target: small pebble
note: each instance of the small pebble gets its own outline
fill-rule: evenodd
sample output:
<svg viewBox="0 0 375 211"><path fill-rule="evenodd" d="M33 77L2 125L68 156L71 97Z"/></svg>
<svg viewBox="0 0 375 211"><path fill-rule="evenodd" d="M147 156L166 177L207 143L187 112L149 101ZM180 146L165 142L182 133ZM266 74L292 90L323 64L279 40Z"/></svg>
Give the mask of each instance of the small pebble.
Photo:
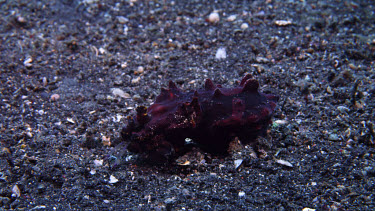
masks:
<svg viewBox="0 0 375 211"><path fill-rule="evenodd" d="M256 62L261 63L269 63L269 59L268 59L265 57L257 56L256 58Z"/></svg>
<svg viewBox="0 0 375 211"><path fill-rule="evenodd" d="M332 141L336 141L340 140L339 136L336 134L331 133L328 138L328 139Z"/></svg>
<svg viewBox="0 0 375 211"><path fill-rule="evenodd" d="M358 67L351 63L348 65L350 69L354 70L358 70Z"/></svg>
<svg viewBox="0 0 375 211"><path fill-rule="evenodd" d="M124 24L128 22L129 20L129 19L123 16L117 16L117 19L120 24Z"/></svg>
<svg viewBox="0 0 375 211"><path fill-rule="evenodd" d="M245 192L241 191L238 193L239 198L240 197L244 197L245 196Z"/></svg>
<svg viewBox="0 0 375 211"><path fill-rule="evenodd" d="M262 10L263 11L259 11L259 12L254 14L254 16L259 17L265 16L265 12Z"/></svg>
<svg viewBox="0 0 375 211"><path fill-rule="evenodd" d="M139 83L141 78L139 77L132 79L131 82L132 84L136 84Z"/></svg>
<svg viewBox="0 0 375 211"><path fill-rule="evenodd" d="M17 18L17 22L22 24L26 23L26 18L22 17L23 16L18 16Z"/></svg>
<svg viewBox="0 0 375 211"><path fill-rule="evenodd" d="M241 27L241 29L245 30L246 29L250 26L246 23L242 23L240 27Z"/></svg>
<svg viewBox="0 0 375 211"><path fill-rule="evenodd" d="M128 65L126 61L121 63L121 68L123 68L123 69L127 67L127 65Z"/></svg>
<svg viewBox="0 0 375 211"><path fill-rule="evenodd" d="M144 71L144 67L143 66L139 66L135 72L133 73L136 74L142 74Z"/></svg>
<svg viewBox="0 0 375 211"><path fill-rule="evenodd" d="M138 101L141 100L141 96L137 94L132 97L132 98L134 101Z"/></svg>
<svg viewBox="0 0 375 211"><path fill-rule="evenodd" d="M311 81L311 79L309 75L306 75L304 79L306 81Z"/></svg>
<svg viewBox="0 0 375 211"><path fill-rule="evenodd" d="M126 35L127 35L128 31L129 31L129 27L128 26L124 24L123 29L123 34Z"/></svg>
<svg viewBox="0 0 375 211"><path fill-rule="evenodd" d="M107 53L106 49L102 48L101 46L99 49L99 53L102 54L106 54Z"/></svg>
<svg viewBox="0 0 375 211"><path fill-rule="evenodd" d="M209 15L208 20L210 23L216 23L220 21L220 17L218 13L217 12L213 12Z"/></svg>
<svg viewBox="0 0 375 211"><path fill-rule="evenodd" d="M227 18L228 19L226 20L231 22L236 20L236 15L231 15Z"/></svg>
<svg viewBox="0 0 375 211"><path fill-rule="evenodd" d="M171 204L175 202L176 201L175 198L168 198L164 200L164 203L167 204Z"/></svg>
<svg viewBox="0 0 375 211"><path fill-rule="evenodd" d="M338 106L337 108L340 112L345 113L345 112L349 112L350 110L348 107L344 106Z"/></svg>
<svg viewBox="0 0 375 211"><path fill-rule="evenodd" d="M47 86L48 85L48 81L46 77L44 77L42 78L43 86Z"/></svg>

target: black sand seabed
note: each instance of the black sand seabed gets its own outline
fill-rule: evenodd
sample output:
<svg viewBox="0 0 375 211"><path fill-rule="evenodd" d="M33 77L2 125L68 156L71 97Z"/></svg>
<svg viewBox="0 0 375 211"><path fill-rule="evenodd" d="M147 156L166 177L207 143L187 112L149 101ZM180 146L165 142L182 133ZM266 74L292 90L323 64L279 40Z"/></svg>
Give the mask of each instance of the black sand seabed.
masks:
<svg viewBox="0 0 375 211"><path fill-rule="evenodd" d="M375 3L369 0L347 1L272 0L252 1L126 1L72 0L46 1L0 0L0 120L0 209L29 210L296 210L375 210L375 183L374 138L375 76L374 71L375 49ZM172 80L185 90L201 87L206 77L216 82L231 87L247 73L251 73L260 81L262 91L277 94L281 97L268 136L259 139L267 148L256 156L249 147L237 147L228 157L217 157L197 149L183 159L190 165L158 166L142 164L135 155L126 152L118 134L125 123L125 118L138 105L150 105L160 89ZM217 50L225 48L226 56L220 59L216 58ZM210 13L218 12L220 20L209 19Z"/></svg>

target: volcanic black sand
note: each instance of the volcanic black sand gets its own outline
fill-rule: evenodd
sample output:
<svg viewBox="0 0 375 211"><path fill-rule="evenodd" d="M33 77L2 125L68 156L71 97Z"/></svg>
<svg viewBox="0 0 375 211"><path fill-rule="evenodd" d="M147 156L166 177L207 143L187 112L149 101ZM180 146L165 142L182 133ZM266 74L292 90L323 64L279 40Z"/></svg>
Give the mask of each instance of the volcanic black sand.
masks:
<svg viewBox="0 0 375 211"><path fill-rule="evenodd" d="M31 210L295 210L375 210L375 132L375 73L375 4L372 0L322 1L297 0L219 1L63 0L57 1L0 0L0 176L0 209ZM267 136L259 138L259 151L241 145L235 139L228 156L211 155L197 148L173 164L151 165L135 154L129 153L119 134L128 115L139 105L149 106L171 79L182 89L190 90L202 87L205 77L225 86L234 86L247 72L260 81L262 92L280 95L280 100Z"/></svg>

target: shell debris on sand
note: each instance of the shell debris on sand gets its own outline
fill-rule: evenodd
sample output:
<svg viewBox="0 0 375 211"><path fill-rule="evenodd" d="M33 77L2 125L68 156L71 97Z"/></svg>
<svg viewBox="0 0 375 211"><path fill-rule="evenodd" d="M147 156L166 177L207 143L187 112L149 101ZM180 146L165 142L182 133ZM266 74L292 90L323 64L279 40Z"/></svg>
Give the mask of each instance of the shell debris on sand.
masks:
<svg viewBox="0 0 375 211"><path fill-rule="evenodd" d="M219 48L216 53L215 56L216 59L218 60L222 59L226 59L227 57L226 49L222 47L223 48Z"/></svg>
<svg viewBox="0 0 375 211"><path fill-rule="evenodd" d="M130 94L129 94L118 88L112 88L111 90L112 94L116 97L121 97L127 99L127 98L131 98Z"/></svg>
<svg viewBox="0 0 375 211"><path fill-rule="evenodd" d="M208 17L208 21L211 23L218 23L220 21L220 17L218 13L216 12L212 12Z"/></svg>

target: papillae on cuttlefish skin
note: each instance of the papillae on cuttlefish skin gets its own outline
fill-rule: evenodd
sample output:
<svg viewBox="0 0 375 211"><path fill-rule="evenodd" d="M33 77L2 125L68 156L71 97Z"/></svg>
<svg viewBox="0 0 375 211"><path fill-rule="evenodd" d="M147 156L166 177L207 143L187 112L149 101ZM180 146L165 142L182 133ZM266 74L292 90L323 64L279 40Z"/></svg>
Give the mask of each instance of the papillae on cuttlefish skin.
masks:
<svg viewBox="0 0 375 211"><path fill-rule="evenodd" d="M237 136L243 144L256 144L256 139L258 135L265 136L278 100L278 96L259 92L259 84L257 80L252 78L251 74L247 74L243 78L238 86L231 88L225 88L220 85L215 85L210 79L206 79L204 89L193 91L184 92L177 87L175 83L169 81L169 89L162 88L159 96L157 96L155 102L148 108L141 106L136 109L136 115L127 117L127 124L121 132L123 141L129 142L128 150L132 152L145 154L148 158L166 160L184 154L187 150L185 139L189 138L193 140L195 144L203 150L211 153L222 154L226 153L230 142Z"/></svg>

